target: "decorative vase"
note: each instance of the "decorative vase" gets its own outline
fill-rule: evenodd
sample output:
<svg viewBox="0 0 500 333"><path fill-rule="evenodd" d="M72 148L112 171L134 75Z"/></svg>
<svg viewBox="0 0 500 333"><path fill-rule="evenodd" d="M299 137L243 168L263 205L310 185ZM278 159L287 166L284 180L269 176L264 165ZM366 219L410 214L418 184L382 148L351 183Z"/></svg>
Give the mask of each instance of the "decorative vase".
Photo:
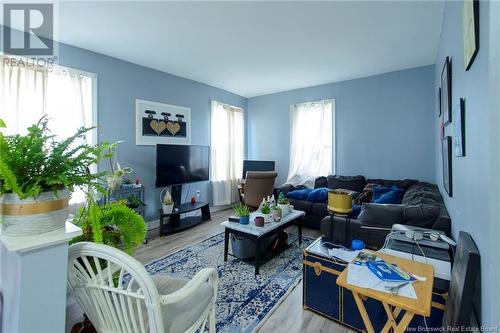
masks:
<svg viewBox="0 0 500 333"><path fill-rule="evenodd" d="M164 214L171 214L173 209L174 204L165 205L167 204L162 204L162 209Z"/></svg>
<svg viewBox="0 0 500 333"><path fill-rule="evenodd" d="M243 225L248 225L249 223L249 216L240 216L239 219L239 223Z"/></svg>
<svg viewBox="0 0 500 333"><path fill-rule="evenodd" d="M254 222L255 222L255 226L259 227L263 227L264 225L264 217L262 216L256 216Z"/></svg>
<svg viewBox="0 0 500 333"><path fill-rule="evenodd" d="M273 221L273 214L271 213L266 214L264 215L265 223L269 223Z"/></svg>
<svg viewBox="0 0 500 333"><path fill-rule="evenodd" d="M0 219L2 223L0 223L2 234L9 236L25 236L39 234L49 232L64 227L68 216L68 208L69 192L66 190L61 190L56 195L51 191L42 193L35 198L31 197L21 200L17 194L5 194L0 197Z"/></svg>
<svg viewBox="0 0 500 333"><path fill-rule="evenodd" d="M281 210L281 215L284 216L285 216L290 213L290 204L288 203L286 204L278 204L278 206Z"/></svg>

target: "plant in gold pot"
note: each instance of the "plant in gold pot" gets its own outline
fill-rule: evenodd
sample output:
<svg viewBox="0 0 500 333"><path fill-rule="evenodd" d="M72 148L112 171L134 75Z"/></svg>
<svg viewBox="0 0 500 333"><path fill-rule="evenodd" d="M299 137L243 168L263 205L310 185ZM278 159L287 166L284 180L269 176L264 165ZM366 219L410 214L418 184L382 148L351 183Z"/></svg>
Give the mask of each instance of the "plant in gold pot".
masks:
<svg viewBox="0 0 500 333"><path fill-rule="evenodd" d="M97 182L104 173L89 173L89 167L107 156L105 152L109 145L105 143L95 145L81 144L87 132L94 128L80 128L73 136L61 141L57 141L47 128L48 121L46 117L42 117L38 123L29 127L26 135L5 135L0 131L0 223L2 230L2 234L12 236L23 236L48 232L63 227L68 215L68 200L71 192L77 187L95 188L100 191L105 191ZM0 127L5 127L4 123L0 121Z"/></svg>

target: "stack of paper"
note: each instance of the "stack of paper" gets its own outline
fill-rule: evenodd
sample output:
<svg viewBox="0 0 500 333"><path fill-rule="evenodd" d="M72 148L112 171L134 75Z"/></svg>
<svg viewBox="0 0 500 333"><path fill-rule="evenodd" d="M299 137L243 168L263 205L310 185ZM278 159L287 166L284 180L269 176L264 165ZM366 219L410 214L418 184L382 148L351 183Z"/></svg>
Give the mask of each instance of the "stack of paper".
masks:
<svg viewBox="0 0 500 333"><path fill-rule="evenodd" d="M342 248L333 248L328 250L330 256L337 258L344 261L348 263L352 262L357 256L359 252L359 251L350 250Z"/></svg>
<svg viewBox="0 0 500 333"><path fill-rule="evenodd" d="M354 263L349 263L348 268L347 283L363 288L367 288L379 291L390 293L390 291L385 287L393 287L401 284L399 283L391 282L387 282L383 281L376 276L367 266ZM417 297L412 283L405 284L397 290L397 295L411 298L416 299Z"/></svg>

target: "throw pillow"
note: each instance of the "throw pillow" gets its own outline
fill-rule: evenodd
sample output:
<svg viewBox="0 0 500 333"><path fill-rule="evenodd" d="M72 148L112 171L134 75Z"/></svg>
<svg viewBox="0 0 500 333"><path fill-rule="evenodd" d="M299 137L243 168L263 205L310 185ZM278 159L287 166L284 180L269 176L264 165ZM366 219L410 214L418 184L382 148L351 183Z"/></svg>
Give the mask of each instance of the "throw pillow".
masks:
<svg viewBox="0 0 500 333"><path fill-rule="evenodd" d="M364 188L361 194L358 195L353 202L353 203L357 205L361 205L364 203L370 203L372 199L373 189L374 187L379 185L372 183L368 183Z"/></svg>
<svg viewBox="0 0 500 333"><path fill-rule="evenodd" d="M373 204L369 203L367 204L363 204L362 206L360 215L358 216L358 220L362 220L362 224L363 223L374 225L378 225L391 228L393 224L398 224L404 223L404 205L377 204Z"/></svg>
<svg viewBox="0 0 500 333"><path fill-rule="evenodd" d="M351 218L356 219L358 218L361 212L361 205L353 205L352 207L352 211L350 215Z"/></svg>
<svg viewBox="0 0 500 333"><path fill-rule="evenodd" d="M402 189L395 189L381 195L378 199L374 200L372 200L372 203L385 204L401 204L404 194L404 190Z"/></svg>
<svg viewBox="0 0 500 333"><path fill-rule="evenodd" d="M298 200L307 200L308 194L314 190L310 188L305 188L303 189L291 191L286 195L288 198Z"/></svg>
<svg viewBox="0 0 500 333"><path fill-rule="evenodd" d="M323 187L312 190L307 197L307 201L313 202L315 203L322 202L326 202L328 197L328 189L324 187Z"/></svg>

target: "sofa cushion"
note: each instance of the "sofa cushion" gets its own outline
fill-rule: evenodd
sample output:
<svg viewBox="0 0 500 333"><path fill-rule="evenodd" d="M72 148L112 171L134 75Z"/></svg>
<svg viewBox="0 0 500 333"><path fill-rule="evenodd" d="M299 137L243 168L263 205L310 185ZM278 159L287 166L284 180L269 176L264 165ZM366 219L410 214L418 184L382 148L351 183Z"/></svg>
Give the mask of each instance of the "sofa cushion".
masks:
<svg viewBox="0 0 500 333"><path fill-rule="evenodd" d="M439 216L441 209L441 205L431 204L427 204L423 203L418 205L404 205L404 219L406 220L406 224L421 227L431 227Z"/></svg>
<svg viewBox="0 0 500 333"><path fill-rule="evenodd" d="M329 213L327 209L327 204L325 203L314 203L312 206L311 210L312 214L318 217L322 218L328 215L329 215Z"/></svg>
<svg viewBox="0 0 500 333"><path fill-rule="evenodd" d="M301 200L307 200L308 195L314 190L310 188L302 188L304 189L299 189L288 192L287 197L292 199Z"/></svg>
<svg viewBox="0 0 500 333"><path fill-rule="evenodd" d="M330 189L339 189L339 188L351 190L359 192L363 190L366 185L365 177L360 175L356 176L337 176L329 175L327 178L327 187Z"/></svg>
<svg viewBox="0 0 500 333"><path fill-rule="evenodd" d="M319 188L315 189L309 193L306 200L314 203L321 202L325 202L327 201L328 193L328 189L325 187L321 187L323 188Z"/></svg>
<svg viewBox="0 0 500 333"><path fill-rule="evenodd" d="M305 212L307 214L311 213L311 208L312 210L313 203L306 200L302 200L290 199L290 204L294 206L294 209L301 210Z"/></svg>
<svg viewBox="0 0 500 333"><path fill-rule="evenodd" d="M369 179L368 178L367 183L372 183L380 185L386 187L391 187L395 185L396 186L405 190L406 190L416 183L418 183L418 181L417 180L409 179L398 180L382 179Z"/></svg>
<svg viewBox="0 0 500 333"><path fill-rule="evenodd" d="M327 177L323 176L320 176L315 179L314 187L315 189L325 187L327 187Z"/></svg>
<svg viewBox="0 0 500 333"><path fill-rule="evenodd" d="M393 224L400 223L398 224L404 223L404 206L402 205L380 204L366 203L362 205L361 212L358 217L358 220L371 225L378 225L391 228Z"/></svg>

